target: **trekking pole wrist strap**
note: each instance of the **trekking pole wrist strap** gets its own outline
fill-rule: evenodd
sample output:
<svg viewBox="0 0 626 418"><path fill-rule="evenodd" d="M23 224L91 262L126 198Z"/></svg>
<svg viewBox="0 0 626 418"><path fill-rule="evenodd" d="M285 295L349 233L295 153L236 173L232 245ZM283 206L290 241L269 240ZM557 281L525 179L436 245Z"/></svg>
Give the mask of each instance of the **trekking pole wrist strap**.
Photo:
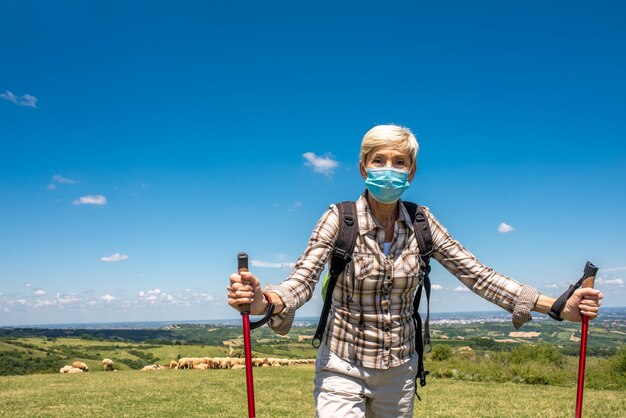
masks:
<svg viewBox="0 0 626 418"><path fill-rule="evenodd" d="M257 321L250 322L250 329L252 330L260 327L266 324L270 320L274 313L275 306L269 293L263 291L263 295L266 300L268 304L267 306L267 310L263 318Z"/></svg>
<svg viewBox="0 0 626 418"><path fill-rule="evenodd" d="M587 277L594 276L597 271L597 267L596 267L591 263L587 262L583 275L577 282L569 286L569 287L553 304L548 313L550 317L558 321L564 321L560 316L562 311L565 307L568 299L572 296L575 291L582 286L583 282Z"/></svg>
<svg viewBox="0 0 626 418"><path fill-rule="evenodd" d="M571 285L552 305L548 314L551 318L557 321L563 321L563 318L559 317L566 304L568 299L569 299L576 289L575 285Z"/></svg>

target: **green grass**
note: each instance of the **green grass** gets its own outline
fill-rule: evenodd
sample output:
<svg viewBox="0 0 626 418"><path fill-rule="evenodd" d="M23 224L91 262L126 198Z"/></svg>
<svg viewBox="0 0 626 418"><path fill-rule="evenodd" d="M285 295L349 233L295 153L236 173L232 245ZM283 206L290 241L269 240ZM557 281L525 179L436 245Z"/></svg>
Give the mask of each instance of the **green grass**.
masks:
<svg viewBox="0 0 626 418"><path fill-rule="evenodd" d="M246 417L245 374L243 370L165 370L156 372L124 371L109 373L86 373L75 375L37 375L0 377L0 416L13 417L97 416L102 417L158 417L181 416ZM465 382L443 379L431 379L426 387L421 389L422 402L416 402L416 416L436 417L572 417L574 408L575 388L486 382ZM312 396L314 371L312 366L254 369L257 413L258 417L314 417L314 404ZM585 393L585 410L590 417L618 417L626 411L626 391L598 390L587 389Z"/></svg>

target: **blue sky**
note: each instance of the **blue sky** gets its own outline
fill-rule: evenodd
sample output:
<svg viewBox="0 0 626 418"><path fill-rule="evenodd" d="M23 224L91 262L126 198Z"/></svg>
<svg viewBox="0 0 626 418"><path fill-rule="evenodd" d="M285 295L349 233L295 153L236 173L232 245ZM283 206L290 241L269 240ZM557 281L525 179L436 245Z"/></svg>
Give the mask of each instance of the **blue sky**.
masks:
<svg viewBox="0 0 626 418"><path fill-rule="evenodd" d="M364 188L357 169L360 138L370 127L384 122L411 127L420 142L418 174L404 198L427 205L449 230L485 264L556 297L579 275L588 258L602 268L596 285L606 293L605 306L624 306L626 270L626 223L624 219L626 172L626 52L625 6L620 2L387 2L213 2L145 2L0 1L0 325L53 323L237 318L225 301L225 288L239 251L248 251L262 282L279 282L305 246L310 231L329 203L357 198ZM433 311L487 310L496 308L459 287L460 283L436 264L433 273ZM302 315L317 315L321 305L318 295L300 311ZM514 230L498 231L503 222Z"/></svg>

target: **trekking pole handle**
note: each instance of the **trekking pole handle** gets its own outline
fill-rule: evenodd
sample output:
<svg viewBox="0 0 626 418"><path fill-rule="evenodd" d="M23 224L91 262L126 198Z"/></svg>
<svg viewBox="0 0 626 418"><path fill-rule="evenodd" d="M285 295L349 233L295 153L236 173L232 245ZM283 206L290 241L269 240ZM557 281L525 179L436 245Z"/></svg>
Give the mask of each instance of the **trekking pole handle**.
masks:
<svg viewBox="0 0 626 418"><path fill-rule="evenodd" d="M242 272L246 272L249 271L248 268L248 257L247 253L243 252L240 252L237 257L238 265L238 273L241 274ZM250 305L248 304L243 304L245 305L241 305L241 314L248 313L250 312Z"/></svg>
<svg viewBox="0 0 626 418"><path fill-rule="evenodd" d="M584 288L592 288L594 287L595 279L598 269L595 265L588 261L585 266L584 275L585 278L582 284L583 289Z"/></svg>

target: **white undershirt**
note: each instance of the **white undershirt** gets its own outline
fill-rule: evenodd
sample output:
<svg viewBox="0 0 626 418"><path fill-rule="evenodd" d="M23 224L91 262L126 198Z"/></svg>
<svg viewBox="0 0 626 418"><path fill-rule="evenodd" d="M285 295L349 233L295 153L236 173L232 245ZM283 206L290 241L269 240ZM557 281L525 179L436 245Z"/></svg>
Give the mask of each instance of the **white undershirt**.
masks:
<svg viewBox="0 0 626 418"><path fill-rule="evenodd" d="M391 242L384 242L383 247L383 252L385 256L388 256L390 251L391 246Z"/></svg>

